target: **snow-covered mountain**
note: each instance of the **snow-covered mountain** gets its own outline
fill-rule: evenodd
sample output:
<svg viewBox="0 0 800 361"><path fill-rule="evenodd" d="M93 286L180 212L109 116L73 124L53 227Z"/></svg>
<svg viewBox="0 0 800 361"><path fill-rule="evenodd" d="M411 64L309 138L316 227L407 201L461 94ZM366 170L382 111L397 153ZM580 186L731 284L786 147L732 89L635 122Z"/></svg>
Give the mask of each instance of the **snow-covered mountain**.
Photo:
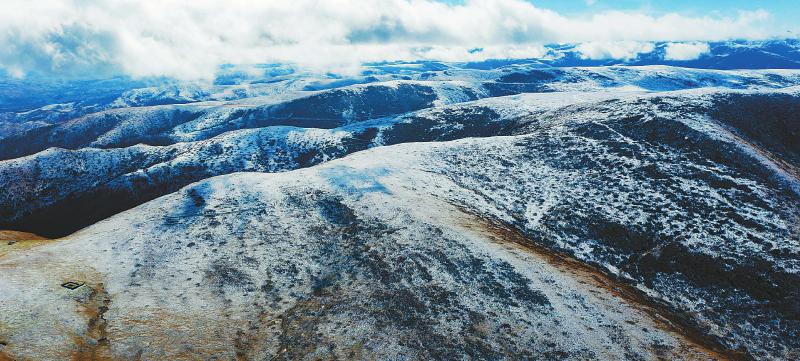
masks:
<svg viewBox="0 0 800 361"><path fill-rule="evenodd" d="M31 154L53 146L73 149L87 146L107 148L140 143L155 145L202 139L236 129L278 125L330 128L365 120L392 116L415 110L491 97L527 93L610 90L631 90L662 91L709 87L721 87L735 89L760 88L779 88L797 84L800 79L800 70L730 72L662 67L541 68L524 65L514 65L495 70L474 70L454 69L435 72L422 72L403 80L390 80L361 84L338 86L323 90L298 89L299 85L273 86L273 90L255 93L268 95L228 101L189 101L184 99L168 106L153 105L149 102L136 102L133 95L117 99L114 104L128 104L123 107L65 119L47 119L47 114L69 114L73 107L63 105L51 105L34 111L15 113L3 126L9 130L0 134L0 159L8 159ZM177 89L170 87L172 94L200 92L196 89ZM152 103L169 102L164 97ZM153 88L138 90L145 93Z"/></svg>
<svg viewBox="0 0 800 361"><path fill-rule="evenodd" d="M634 66L663 65L699 69L800 69L800 39L763 41L735 41L700 43L653 43L643 47L650 50L614 58L606 51L595 52L585 50L592 48L592 44L556 44L546 46L546 55L531 59L491 60L477 62L449 63L428 61L366 64L360 74L349 76L311 73L282 64L266 64L244 67L229 65L221 68L213 82L189 82L163 78L131 79L123 77L91 80L57 80L46 78L17 79L0 77L0 130L16 131L8 125L28 121L42 121L47 123L64 120L107 109L121 107L187 103L214 100L230 100L272 95L299 90L321 90L351 85L400 80L452 79L463 78L474 80L482 78L496 79L504 72L517 67L532 69L558 67ZM680 58L669 54L669 48L676 45L699 46L704 49L693 56ZM450 76L453 72L461 76Z"/></svg>
<svg viewBox="0 0 800 361"><path fill-rule="evenodd" d="M795 359L800 355L800 70L719 70L664 66L552 67L568 63L573 47L563 46L557 59L473 64L425 63L373 64L361 76L339 77L300 73L280 65L264 66L271 79L257 82L231 68L212 85L168 81L124 85L125 81L108 81L118 89L101 98L89 90L82 101L67 93L56 102L4 105L0 138L0 231L0 267L0 359L45 359L104 357L119 359L175 359L200 354L226 359L534 359ZM705 68L733 64L739 52L764 52L790 59L797 43L712 43Z"/></svg>

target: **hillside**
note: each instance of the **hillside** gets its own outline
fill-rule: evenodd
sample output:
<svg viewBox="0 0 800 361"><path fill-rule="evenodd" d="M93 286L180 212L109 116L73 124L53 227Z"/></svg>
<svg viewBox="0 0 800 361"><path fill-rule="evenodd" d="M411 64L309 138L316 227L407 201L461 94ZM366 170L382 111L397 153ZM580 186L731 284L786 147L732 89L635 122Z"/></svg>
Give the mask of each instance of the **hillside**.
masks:
<svg viewBox="0 0 800 361"><path fill-rule="evenodd" d="M480 69L462 64L429 65L336 80L282 73L282 80L224 99L225 83L206 89L169 85L135 89L92 108L54 106L4 113L0 155L0 231L0 257L0 359L190 359L199 355L229 359L795 359L800 355L800 72L793 70L705 70L666 66L550 67L525 63Z"/></svg>

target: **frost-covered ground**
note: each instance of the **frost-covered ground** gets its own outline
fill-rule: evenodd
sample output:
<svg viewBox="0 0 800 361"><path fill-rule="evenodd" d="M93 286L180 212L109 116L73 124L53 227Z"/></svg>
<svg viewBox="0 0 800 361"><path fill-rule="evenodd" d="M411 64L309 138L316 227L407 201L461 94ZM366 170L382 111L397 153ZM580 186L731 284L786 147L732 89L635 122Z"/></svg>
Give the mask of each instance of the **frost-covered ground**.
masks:
<svg viewBox="0 0 800 361"><path fill-rule="evenodd" d="M689 117L701 126L706 117L718 122L727 122L740 133L748 131L747 123L735 122L741 114L759 115L767 105L784 110L775 110L776 123L760 129L759 141L768 143L781 136L785 142L791 142L792 133L781 132L780 123L790 121L794 110L785 106L797 103L797 89L769 90L731 90L716 88L668 92L649 92L628 88L589 92L536 93L497 97L430 108L400 115L360 121L327 129L262 124L254 128L233 130L208 138L153 146L143 145L124 146L120 143L135 143L136 134L154 135L148 132L132 133L119 126L97 138L113 141L114 145L98 145L97 141L77 150L53 148L31 155L0 162L0 183L6 184L10 191L0 195L0 227L34 231L47 236L62 236L135 205L174 191L187 184L212 176L242 171L275 172L307 167L372 147L410 142L453 140L468 137L486 137L540 132L541 124L575 126L603 118L612 123L626 117L662 117L677 125L680 117ZM66 129L83 136L88 132L74 129L96 129L97 123L82 125L70 124ZM156 127L154 118L135 117L128 124ZM176 123L176 118L187 119L181 112L165 111L163 118ZM732 109L739 98L753 99L739 110L722 113L723 109ZM199 118L163 131L185 130ZM797 159L797 153L780 149L782 156ZM227 126L239 120L213 117ZM130 118L141 108L123 113ZM162 132L154 136L165 138Z"/></svg>
<svg viewBox="0 0 800 361"><path fill-rule="evenodd" d="M64 240L5 256L1 266L14 268L0 278L4 293L1 299L8 312L0 316L8 355L58 359L93 354L117 358L170 359L207 355L225 359L239 357L251 359L376 358L408 359L431 358L610 358L703 357L710 352L681 335L663 321L651 318L646 308L609 295L603 280L585 270L572 270L529 251L482 220L413 187L437 184L428 174L416 171L414 181L359 162L354 169L345 161L317 169L271 175L244 173L211 180L122 214ZM63 289L58 284L72 279L88 283L74 292Z"/></svg>
<svg viewBox="0 0 800 361"><path fill-rule="evenodd" d="M291 86L270 83L275 92L228 101L221 97L191 100L190 103L110 108L69 119L36 119L18 114L14 121L23 130L0 139L0 229L17 229L63 239L25 241L26 234L0 235L10 239L0 244L0 358L61 359L91 355L126 359L189 359L201 354L226 359L708 359L709 358L794 359L800 357L800 73L788 70L723 71L664 67L542 68L513 64L494 70L465 69L464 67L402 72L407 80L376 74L374 80L336 83L300 78ZM181 103L202 91L197 89L173 89L160 95ZM66 281L86 282L74 291L60 286ZM140 99L151 90L128 93L127 99Z"/></svg>

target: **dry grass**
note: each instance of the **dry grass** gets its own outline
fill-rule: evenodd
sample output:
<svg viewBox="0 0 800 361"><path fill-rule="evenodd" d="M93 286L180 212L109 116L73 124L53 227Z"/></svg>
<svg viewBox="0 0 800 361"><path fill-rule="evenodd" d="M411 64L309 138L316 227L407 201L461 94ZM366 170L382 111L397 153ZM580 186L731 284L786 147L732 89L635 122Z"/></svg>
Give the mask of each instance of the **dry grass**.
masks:
<svg viewBox="0 0 800 361"><path fill-rule="evenodd" d="M30 249L37 246L53 242L52 240L42 237L32 233L4 230L0 230L0 259L13 252Z"/></svg>

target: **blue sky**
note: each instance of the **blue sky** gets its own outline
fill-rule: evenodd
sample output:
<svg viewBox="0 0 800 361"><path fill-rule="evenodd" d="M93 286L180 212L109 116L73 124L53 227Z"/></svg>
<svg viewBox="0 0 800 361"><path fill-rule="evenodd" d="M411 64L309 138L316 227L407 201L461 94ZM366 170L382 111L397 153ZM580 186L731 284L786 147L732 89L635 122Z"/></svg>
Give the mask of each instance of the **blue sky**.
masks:
<svg viewBox="0 0 800 361"><path fill-rule="evenodd" d="M74 77L111 73L135 76L170 76L182 78L211 78L221 64L288 63L319 71L354 72L365 62L404 60L476 61L491 58L535 58L545 54L544 44L581 43L580 52L589 57L627 57L652 50L654 42L670 42L677 58L697 56L708 48L707 42L740 39L754 40L800 36L799 0L750 1L740 0L716 1L692 0L653 1L635 0L278 0L261 1L241 0L167 0L151 1L129 0L4 0L0 20L0 70L17 78L32 74Z"/></svg>

